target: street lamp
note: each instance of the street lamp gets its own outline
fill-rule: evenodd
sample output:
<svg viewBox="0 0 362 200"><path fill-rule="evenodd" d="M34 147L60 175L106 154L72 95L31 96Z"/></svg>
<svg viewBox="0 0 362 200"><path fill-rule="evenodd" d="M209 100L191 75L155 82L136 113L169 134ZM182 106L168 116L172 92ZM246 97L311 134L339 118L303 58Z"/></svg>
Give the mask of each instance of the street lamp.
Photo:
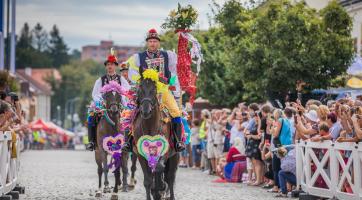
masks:
<svg viewBox="0 0 362 200"><path fill-rule="evenodd" d="M66 101L65 106L64 120L63 124L65 124L66 117L70 114L68 113L72 113L73 114L74 111L71 111L74 106L74 103L79 100L81 99L78 97L74 97L76 98L69 99ZM72 120L72 115L71 117Z"/></svg>
<svg viewBox="0 0 362 200"><path fill-rule="evenodd" d="M56 122L60 127L61 125L61 106L59 105L58 104L56 108L57 110L57 122Z"/></svg>

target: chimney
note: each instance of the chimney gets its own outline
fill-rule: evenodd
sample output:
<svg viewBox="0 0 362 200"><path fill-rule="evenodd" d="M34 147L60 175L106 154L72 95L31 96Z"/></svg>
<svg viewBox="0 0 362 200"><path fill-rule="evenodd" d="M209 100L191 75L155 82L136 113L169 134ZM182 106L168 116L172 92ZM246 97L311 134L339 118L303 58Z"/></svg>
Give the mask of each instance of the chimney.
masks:
<svg viewBox="0 0 362 200"><path fill-rule="evenodd" d="M25 68L25 74L29 76L32 76L32 69L30 67L26 67L28 68Z"/></svg>

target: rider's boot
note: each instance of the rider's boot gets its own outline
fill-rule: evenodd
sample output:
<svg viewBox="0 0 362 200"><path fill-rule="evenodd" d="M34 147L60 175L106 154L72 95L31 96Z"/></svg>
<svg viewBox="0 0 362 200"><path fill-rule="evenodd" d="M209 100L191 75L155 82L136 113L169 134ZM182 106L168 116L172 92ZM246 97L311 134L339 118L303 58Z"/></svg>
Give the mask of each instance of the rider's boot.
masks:
<svg viewBox="0 0 362 200"><path fill-rule="evenodd" d="M175 148L176 152L180 152L184 150L185 150L185 145L183 141L182 140L182 125L180 116L172 119L172 125L173 131L175 138Z"/></svg>
<svg viewBox="0 0 362 200"><path fill-rule="evenodd" d="M95 146L96 132L95 120L94 117L89 117L88 120L88 138L89 142L86 146L86 150L92 151L95 150Z"/></svg>
<svg viewBox="0 0 362 200"><path fill-rule="evenodd" d="M122 151L127 152L132 152L133 146L133 138L134 140L132 133L131 135L129 130L126 130L125 133L125 142L122 148Z"/></svg>

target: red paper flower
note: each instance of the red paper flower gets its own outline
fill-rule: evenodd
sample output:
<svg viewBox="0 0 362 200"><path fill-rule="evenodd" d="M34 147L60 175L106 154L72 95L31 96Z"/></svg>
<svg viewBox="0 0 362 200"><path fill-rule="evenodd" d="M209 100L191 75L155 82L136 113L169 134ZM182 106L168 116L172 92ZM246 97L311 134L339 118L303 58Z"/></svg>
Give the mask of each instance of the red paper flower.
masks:
<svg viewBox="0 0 362 200"><path fill-rule="evenodd" d="M154 29L150 29L149 32L150 33L156 33L158 32Z"/></svg>
<svg viewBox="0 0 362 200"><path fill-rule="evenodd" d="M113 55L109 55L107 61L111 63L113 63L117 62L117 60L115 56Z"/></svg>

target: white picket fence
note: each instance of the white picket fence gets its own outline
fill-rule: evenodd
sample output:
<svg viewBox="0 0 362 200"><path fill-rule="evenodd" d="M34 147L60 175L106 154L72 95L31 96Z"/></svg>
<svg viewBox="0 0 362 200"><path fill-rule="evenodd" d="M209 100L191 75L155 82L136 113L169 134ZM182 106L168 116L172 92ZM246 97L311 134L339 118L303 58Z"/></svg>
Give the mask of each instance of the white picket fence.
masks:
<svg viewBox="0 0 362 200"><path fill-rule="evenodd" d="M17 148L17 158L12 159L11 156L12 142L11 144L12 139L11 132L7 131L8 132L0 132L0 197L3 195L8 193L14 189L17 184L18 179L18 175L20 164L20 160L19 158L21 145L20 138L17 136L16 144Z"/></svg>
<svg viewBox="0 0 362 200"><path fill-rule="evenodd" d="M320 142L301 141L296 144L297 158L297 185L301 186L301 189L305 192L312 195L327 198L333 198L350 200L362 200L362 143L341 143L328 141Z"/></svg>

